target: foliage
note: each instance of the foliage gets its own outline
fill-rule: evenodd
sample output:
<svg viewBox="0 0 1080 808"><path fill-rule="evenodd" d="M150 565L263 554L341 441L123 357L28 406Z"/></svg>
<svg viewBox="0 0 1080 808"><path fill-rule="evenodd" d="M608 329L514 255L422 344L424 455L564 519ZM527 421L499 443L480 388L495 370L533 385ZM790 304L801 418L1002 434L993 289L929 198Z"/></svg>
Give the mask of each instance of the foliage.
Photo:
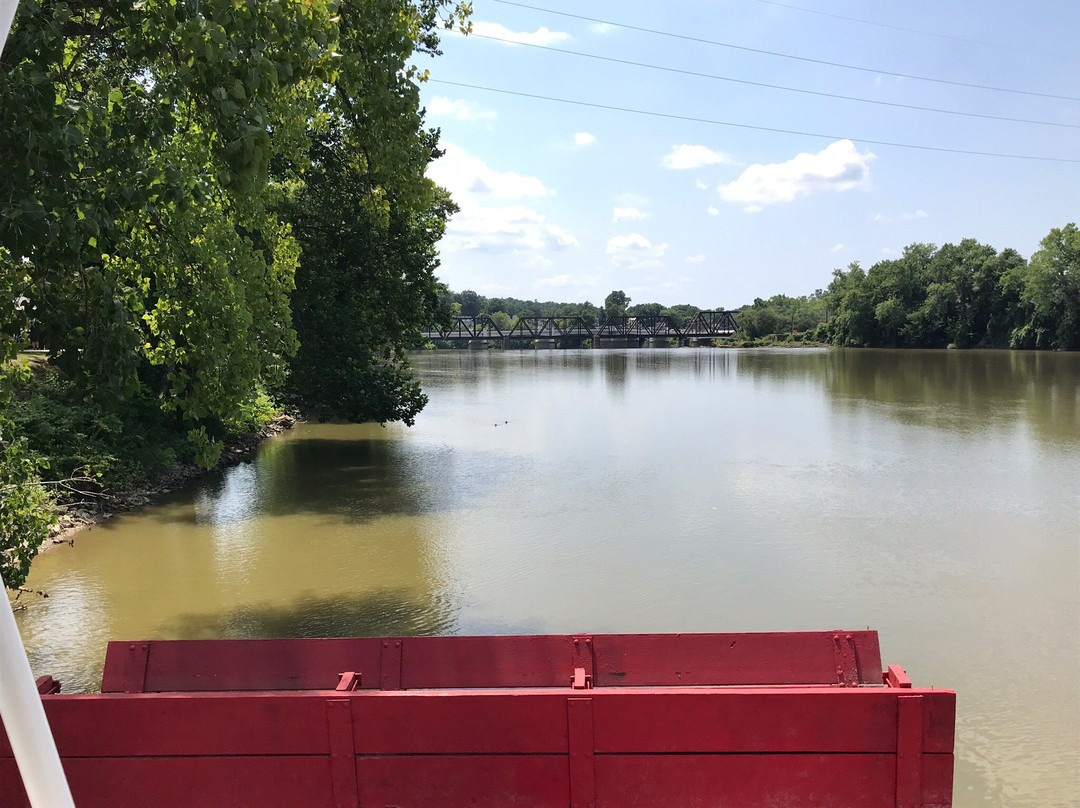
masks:
<svg viewBox="0 0 1080 808"><path fill-rule="evenodd" d="M24 582L31 561L48 535L48 527L52 520L52 500L41 485L40 476L46 464L41 458L30 450L26 438L16 435L13 422L7 417L7 407L16 387L30 376L30 369L27 361L18 359L17 350L27 328L27 307L16 291L25 284L25 273L0 247L0 326L0 577L6 586L16 588Z"/></svg>
<svg viewBox="0 0 1080 808"><path fill-rule="evenodd" d="M29 450L26 439L14 437L11 433L10 422L0 417L0 576L7 587L16 588L24 583L31 562L41 544L48 538L53 511L51 498L41 484L40 475L44 467L43 461Z"/></svg>
<svg viewBox="0 0 1080 808"><path fill-rule="evenodd" d="M617 317L626 316L628 307L630 303L630 298L621 290L614 290L605 297L603 308L603 317Z"/></svg>
<svg viewBox="0 0 1080 808"><path fill-rule="evenodd" d="M801 334L814 329L826 316L827 307L822 292L818 291L809 296L791 297L784 295L776 295L768 299L756 298L752 305L744 307L738 311L736 317L739 328L739 337L744 340L758 340L780 334Z"/></svg>
<svg viewBox="0 0 1080 808"><path fill-rule="evenodd" d="M968 238L957 245L947 244L939 248L926 244L909 245L900 259L881 261L866 271L854 263L846 271L837 270L824 298L834 314L826 329L831 341L839 345L881 347L1006 347L1017 315L1018 289L1025 286L1031 268L1015 250L1007 249L999 253L993 248Z"/></svg>
<svg viewBox="0 0 1080 808"><path fill-rule="evenodd" d="M1028 267L1015 267L1002 282L1017 293L1019 300L1017 323L1009 336L1013 347L1050 348L1073 350L1080 348L1080 232L1075 223L1070 223L1063 228L1053 228L1041 243L1041 249L1034 254Z"/></svg>
<svg viewBox="0 0 1080 808"><path fill-rule="evenodd" d="M421 130L416 67L405 63L414 50L436 53L438 24L461 22L467 9L442 0L313 0L265 5L221 1L127 0L106 3L77 0L25 0L19 8L0 71L0 151L6 179L0 195L0 245L30 269L25 294L37 309L37 330L62 369L97 401L108 407L150 385L197 437L217 420L235 417L256 384L279 385L297 345L289 302L299 255L298 237L276 209L288 189L302 185L310 142L326 139L330 123L340 122L341 150L362 179L362 195L372 218L386 220L391 192L410 212L420 209L433 192L423 173L431 154L433 137Z"/></svg>
<svg viewBox="0 0 1080 808"><path fill-rule="evenodd" d="M452 206L423 174L436 149L437 133L424 130L417 85L426 74L410 61L414 53L436 54L439 26L467 26L468 4L447 0L310 0L264 4L214 0L22 0L0 66L0 300L21 301L19 313L0 313L0 407L0 446L15 495L4 500L6 527L23 536L35 533L45 504L33 487L40 467L37 440L63 468L85 461L115 479L176 461L175 447L212 466L229 431L248 429L267 416L265 392L284 384L300 331L309 338L306 357L333 365L341 384L326 394L349 418L412 419L423 398L398 357L420 319L435 316L434 246ZM331 309L335 320L312 318L293 324L293 305L308 313L327 285L348 276L345 267L315 253L334 238L317 216L330 208L329 188L356 182L346 213L358 220L342 239L342 252L358 262L343 289L356 293ZM31 330L47 348L60 380L54 390L27 392L12 403L10 359ZM328 330L372 313L391 331L338 355L327 348ZM323 377L309 374L301 394L323 395ZM294 289L298 265L305 284L325 269L339 275ZM19 545L19 565L29 562L28 540ZM300 264L301 245L312 247L307 264ZM161 456L131 454L152 446Z"/></svg>

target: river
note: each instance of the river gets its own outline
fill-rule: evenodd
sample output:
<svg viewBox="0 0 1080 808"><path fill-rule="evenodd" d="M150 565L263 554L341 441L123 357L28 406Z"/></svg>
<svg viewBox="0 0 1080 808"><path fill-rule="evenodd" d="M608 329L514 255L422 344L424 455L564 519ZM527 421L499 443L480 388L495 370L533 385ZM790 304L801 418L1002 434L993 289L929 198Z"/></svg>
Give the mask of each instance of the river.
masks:
<svg viewBox="0 0 1080 808"><path fill-rule="evenodd" d="M50 593L17 616L36 672L57 675L68 692L96 690L106 641L120 639L367 635L372 634L813 630L870 626L880 632L884 662L904 665L915 683L958 691L955 804L962 807L1045 808L1080 803L1080 355L1012 352L674 349L629 351L431 352L414 357L430 402L414 426L302 425L264 444L254 461L199 481L140 512L114 518L36 560L28 585Z"/></svg>

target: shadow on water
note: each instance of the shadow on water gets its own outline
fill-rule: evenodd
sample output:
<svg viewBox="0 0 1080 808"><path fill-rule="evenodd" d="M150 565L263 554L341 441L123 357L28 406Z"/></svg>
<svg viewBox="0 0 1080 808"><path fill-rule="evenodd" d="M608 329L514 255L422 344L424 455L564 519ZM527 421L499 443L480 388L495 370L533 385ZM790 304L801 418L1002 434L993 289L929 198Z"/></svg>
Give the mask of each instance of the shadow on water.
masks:
<svg viewBox="0 0 1080 808"><path fill-rule="evenodd" d="M245 606L225 613L185 614L161 626L155 635L179 639L244 639L397 636L423 636L456 633L456 620L453 605L435 596L418 600L399 590L382 590L347 597L305 598L286 606L270 605Z"/></svg>
<svg viewBox="0 0 1080 808"><path fill-rule="evenodd" d="M505 453L382 439L332 439L305 437L301 439L271 441L264 444L254 462L225 470L220 476L195 483L195 509L162 509L153 513L163 523L203 524L242 520L257 512L272 516L303 514L332 515L349 524L361 524L392 515L414 516L460 510L492 493L503 476L521 470L527 459ZM175 493L177 500L192 498L191 487Z"/></svg>

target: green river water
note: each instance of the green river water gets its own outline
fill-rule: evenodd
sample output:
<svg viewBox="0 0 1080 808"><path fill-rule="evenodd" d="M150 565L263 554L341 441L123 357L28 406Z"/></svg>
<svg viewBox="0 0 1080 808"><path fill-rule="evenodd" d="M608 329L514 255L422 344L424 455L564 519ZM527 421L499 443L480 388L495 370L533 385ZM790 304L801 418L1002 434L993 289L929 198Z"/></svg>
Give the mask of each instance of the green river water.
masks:
<svg viewBox="0 0 1080 808"><path fill-rule="evenodd" d="M97 690L105 644L110 639L339 636L376 634L811 630L873 627L880 632L884 662L904 665L915 683L958 691L955 805L1042 808L1080 805L1080 355L1007 352L675 349L613 351L437 352L414 357L431 402L413 426L302 425L264 444L255 461L207 477L140 512L116 517L37 559L28 585L50 593L17 616L36 673L56 675L70 692Z"/></svg>

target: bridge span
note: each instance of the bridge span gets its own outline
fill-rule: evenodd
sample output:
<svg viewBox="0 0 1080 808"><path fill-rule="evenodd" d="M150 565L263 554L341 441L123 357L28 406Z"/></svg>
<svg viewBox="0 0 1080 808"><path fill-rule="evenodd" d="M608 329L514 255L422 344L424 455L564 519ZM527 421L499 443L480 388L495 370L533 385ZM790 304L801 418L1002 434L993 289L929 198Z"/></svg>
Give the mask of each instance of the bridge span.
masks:
<svg viewBox="0 0 1080 808"><path fill-rule="evenodd" d="M687 343L729 338L739 331L734 311L711 310L699 312L685 325L680 326L670 316L608 317L592 327L580 316L554 317L519 317L507 328L501 328L487 315L454 317L447 326L423 331L422 336L428 340L467 344L469 348L484 349L494 342L505 348L514 340L532 341L537 348L580 347L587 339L593 347L605 348L624 347L667 347L672 339Z"/></svg>

